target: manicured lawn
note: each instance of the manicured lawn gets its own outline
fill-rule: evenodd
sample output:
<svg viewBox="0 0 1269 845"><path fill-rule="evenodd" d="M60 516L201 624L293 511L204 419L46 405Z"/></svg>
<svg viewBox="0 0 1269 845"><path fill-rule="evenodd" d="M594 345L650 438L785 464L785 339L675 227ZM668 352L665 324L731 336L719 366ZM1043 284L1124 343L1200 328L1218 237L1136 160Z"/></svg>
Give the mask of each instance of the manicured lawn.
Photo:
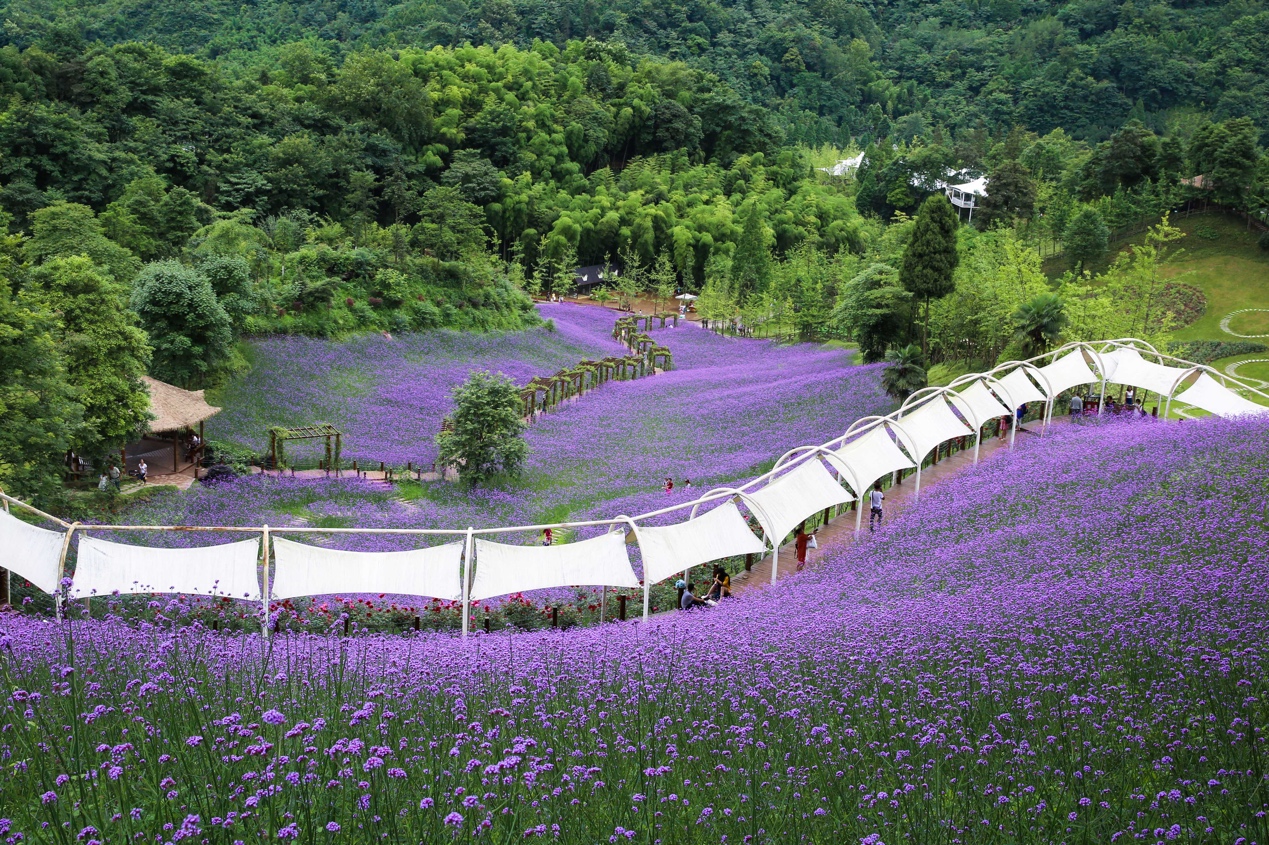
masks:
<svg viewBox="0 0 1269 845"><path fill-rule="evenodd" d="M1173 219L1172 221L1188 235L1181 243L1185 252L1165 270L1165 275L1195 286L1203 291L1208 301L1206 313L1195 323L1175 333L1175 340L1232 339L1220 327L1220 321L1231 312L1244 308L1269 307L1269 254L1256 247L1257 233L1247 231L1245 225L1236 219L1212 214ZM1262 324L1250 318L1245 324L1254 327ZM1241 319L1232 327L1236 330L1243 331Z"/></svg>

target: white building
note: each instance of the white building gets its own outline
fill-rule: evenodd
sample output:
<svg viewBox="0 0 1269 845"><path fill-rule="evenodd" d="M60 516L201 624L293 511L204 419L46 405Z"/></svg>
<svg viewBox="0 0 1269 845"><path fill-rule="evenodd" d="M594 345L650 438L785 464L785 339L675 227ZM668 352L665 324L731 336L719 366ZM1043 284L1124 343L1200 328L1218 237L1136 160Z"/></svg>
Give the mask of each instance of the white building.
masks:
<svg viewBox="0 0 1269 845"><path fill-rule="evenodd" d="M974 209L978 206L981 199L987 195L986 189L988 181L986 177L980 177L967 183L945 186L945 193L950 202L959 209L968 209L971 222Z"/></svg>
<svg viewBox="0 0 1269 845"><path fill-rule="evenodd" d="M853 176L863 162L864 156L862 152L851 158L840 160L832 167L818 169L821 171L837 177Z"/></svg>

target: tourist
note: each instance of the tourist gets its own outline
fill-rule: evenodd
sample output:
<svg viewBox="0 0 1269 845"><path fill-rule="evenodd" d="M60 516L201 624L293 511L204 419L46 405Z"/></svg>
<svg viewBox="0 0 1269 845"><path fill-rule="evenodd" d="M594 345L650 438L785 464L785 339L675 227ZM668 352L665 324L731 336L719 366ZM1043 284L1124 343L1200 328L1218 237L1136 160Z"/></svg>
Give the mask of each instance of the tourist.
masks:
<svg viewBox="0 0 1269 845"><path fill-rule="evenodd" d="M1016 424L1018 429L1021 430L1024 417L1027 411L1028 404L1024 403L1018 407L1016 411Z"/></svg>
<svg viewBox="0 0 1269 845"><path fill-rule="evenodd" d="M121 472L118 466L112 463L110 466L108 471L110 483L115 487L116 491L121 491L121 485L120 481L121 477Z"/></svg>
<svg viewBox="0 0 1269 845"><path fill-rule="evenodd" d="M542 533L542 546L551 546L553 541L553 532L551 528L547 526Z"/></svg>
<svg viewBox="0 0 1269 845"><path fill-rule="evenodd" d="M869 495L870 505L870 519L869 524L871 532L875 531L874 521L879 525L883 520L882 504L884 498L884 494L881 489L881 484L878 480Z"/></svg>
<svg viewBox="0 0 1269 845"><path fill-rule="evenodd" d="M1135 389L1130 386L1125 390L1124 403L1127 408L1131 408L1135 402Z"/></svg>
<svg viewBox="0 0 1269 845"><path fill-rule="evenodd" d="M810 537L805 530L806 526L805 521L799 525L795 539L795 554L797 562L796 570L800 572L805 568L807 552Z"/></svg>
<svg viewBox="0 0 1269 845"><path fill-rule="evenodd" d="M706 602L711 601L716 602L725 597L730 597L730 581L729 576L724 568L720 565L715 564L713 571L713 580L706 593Z"/></svg>
<svg viewBox="0 0 1269 845"><path fill-rule="evenodd" d="M137 478L143 483L147 483L148 471L148 466L143 457L139 462L137 468Z"/></svg>
<svg viewBox="0 0 1269 845"><path fill-rule="evenodd" d="M1071 396L1069 410L1069 415L1072 417L1077 417L1083 412L1083 401L1079 394L1076 393Z"/></svg>
<svg viewBox="0 0 1269 845"><path fill-rule="evenodd" d="M1151 419L1157 421L1158 417L1158 407L1157 405L1151 408Z"/></svg>
<svg viewBox="0 0 1269 845"><path fill-rule="evenodd" d="M707 606L707 602L695 596L693 592L694 587L694 583L688 582L685 587L680 603L680 609L686 611L698 606Z"/></svg>
<svg viewBox="0 0 1269 845"><path fill-rule="evenodd" d="M674 485L671 477L667 477L665 480L665 485L664 487L666 495L671 495Z"/></svg>
<svg viewBox="0 0 1269 845"><path fill-rule="evenodd" d="M109 485L109 479L106 473L101 473L99 478L98 487L98 491L103 493L107 492Z"/></svg>
<svg viewBox="0 0 1269 845"><path fill-rule="evenodd" d="M692 483L690 479L685 479L684 486L684 490L690 490L692 487Z"/></svg>

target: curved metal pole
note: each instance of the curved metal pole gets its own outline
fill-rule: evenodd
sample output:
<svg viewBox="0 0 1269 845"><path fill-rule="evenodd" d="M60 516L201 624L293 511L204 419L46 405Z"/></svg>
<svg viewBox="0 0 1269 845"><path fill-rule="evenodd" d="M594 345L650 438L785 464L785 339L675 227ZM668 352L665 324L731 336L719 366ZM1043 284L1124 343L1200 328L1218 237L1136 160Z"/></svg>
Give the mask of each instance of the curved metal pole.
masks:
<svg viewBox="0 0 1269 845"><path fill-rule="evenodd" d="M473 568L473 554L474 550L473 529L470 525L465 536L461 587L462 621L462 636L465 637L469 635L470 596Z"/></svg>
<svg viewBox="0 0 1269 845"><path fill-rule="evenodd" d="M61 621L63 617L63 609L65 590L62 585L65 575L65 566L73 535L80 526L80 522L74 522L67 526L67 530L64 536L63 542L58 561L57 582L55 597L55 615L57 620Z"/></svg>
<svg viewBox="0 0 1269 845"><path fill-rule="evenodd" d="M270 529L266 523L262 528L262 634L264 638L268 639L270 635L269 627L270 617L270 601L271 585L269 569L270 563Z"/></svg>

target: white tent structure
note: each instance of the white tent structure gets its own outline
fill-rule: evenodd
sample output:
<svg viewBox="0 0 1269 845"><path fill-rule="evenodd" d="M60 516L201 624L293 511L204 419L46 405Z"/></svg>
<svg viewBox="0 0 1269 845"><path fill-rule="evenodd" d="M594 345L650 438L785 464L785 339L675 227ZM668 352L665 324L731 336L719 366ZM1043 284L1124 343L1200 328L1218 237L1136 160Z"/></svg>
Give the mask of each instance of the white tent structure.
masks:
<svg viewBox="0 0 1269 845"><path fill-rule="evenodd" d="M767 546L751 530L735 504L729 501L718 507L678 524L661 527L640 527L638 537L643 563L645 581L655 583L696 566L726 557L763 553Z"/></svg>
<svg viewBox="0 0 1269 845"><path fill-rule="evenodd" d="M275 537L273 541L275 568L271 588L271 597L280 600L294 597L366 593L385 593L425 597L456 601L461 599L460 567L464 546L462 542L415 550L390 552L360 552L331 549Z"/></svg>
<svg viewBox="0 0 1269 845"><path fill-rule="evenodd" d="M873 484L884 477L905 469L915 468L916 464L899 447L887 429L883 421L858 438L825 455L826 459L847 479L858 492L861 502L856 511L856 532L860 531L863 511L862 501Z"/></svg>
<svg viewBox="0 0 1269 845"><path fill-rule="evenodd" d="M778 577L778 560L779 546L785 536L809 516L833 506L853 501L856 497L835 480L816 457L812 456L792 470L770 482L765 487L748 493L748 500L755 506L755 513L773 547L772 582Z"/></svg>
<svg viewBox="0 0 1269 845"><path fill-rule="evenodd" d="M1155 392L1161 397L1170 397L1187 374L1193 372L1193 368L1178 368L1148 361L1135 349L1127 346L1116 348L1101 356L1106 368L1103 374L1107 383L1140 388Z"/></svg>
<svg viewBox="0 0 1269 845"><path fill-rule="evenodd" d="M1205 372L1200 374L1192 385L1175 397L1175 401L1199 408L1221 417L1229 417L1247 414L1260 414L1269 413L1269 407L1252 402L1221 385Z"/></svg>
<svg viewBox="0 0 1269 845"><path fill-rule="evenodd" d="M1076 386L1100 382L1099 378L1088 365L1081 348L1075 348L1068 353L1044 366L1037 368L1038 373L1050 390L1050 399Z"/></svg>
<svg viewBox="0 0 1269 845"><path fill-rule="evenodd" d="M929 454L943 443L958 437L976 435L976 450L981 436L981 420L974 416L971 408L962 403L962 408L972 419L967 422L955 414L944 397L950 392L947 388L938 388L931 398L914 411L904 413L897 418L903 427L903 434L910 442L904 443L917 466L916 492L919 496L922 463ZM909 401L921 395L918 391Z"/></svg>
<svg viewBox="0 0 1269 845"><path fill-rule="evenodd" d="M1019 404L1035 402L1042 403L1047 402L1050 397L1028 376L1026 367L1018 366L1007 374L999 379L1000 386L1006 390L1012 401Z"/></svg>
<svg viewBox="0 0 1269 845"><path fill-rule="evenodd" d="M59 532L43 529L20 520L6 512L0 512L0 566L23 577L36 587L49 594L57 592L65 535Z"/></svg>
<svg viewBox="0 0 1269 845"><path fill-rule="evenodd" d="M502 544L480 539L475 540L475 576L470 589L470 600L477 601L499 596L547 588L590 585L633 588L641 585L631 566L624 542L624 532L611 532L592 539L548 546L522 546Z"/></svg>
<svg viewBox="0 0 1269 845"><path fill-rule="evenodd" d="M257 576L257 562L260 551L260 541L256 539L212 546L188 548L160 548L116 543L83 536L79 544L77 564L70 591L72 597L90 597L94 595L149 593L166 593L215 596L258 600L262 594Z"/></svg>

